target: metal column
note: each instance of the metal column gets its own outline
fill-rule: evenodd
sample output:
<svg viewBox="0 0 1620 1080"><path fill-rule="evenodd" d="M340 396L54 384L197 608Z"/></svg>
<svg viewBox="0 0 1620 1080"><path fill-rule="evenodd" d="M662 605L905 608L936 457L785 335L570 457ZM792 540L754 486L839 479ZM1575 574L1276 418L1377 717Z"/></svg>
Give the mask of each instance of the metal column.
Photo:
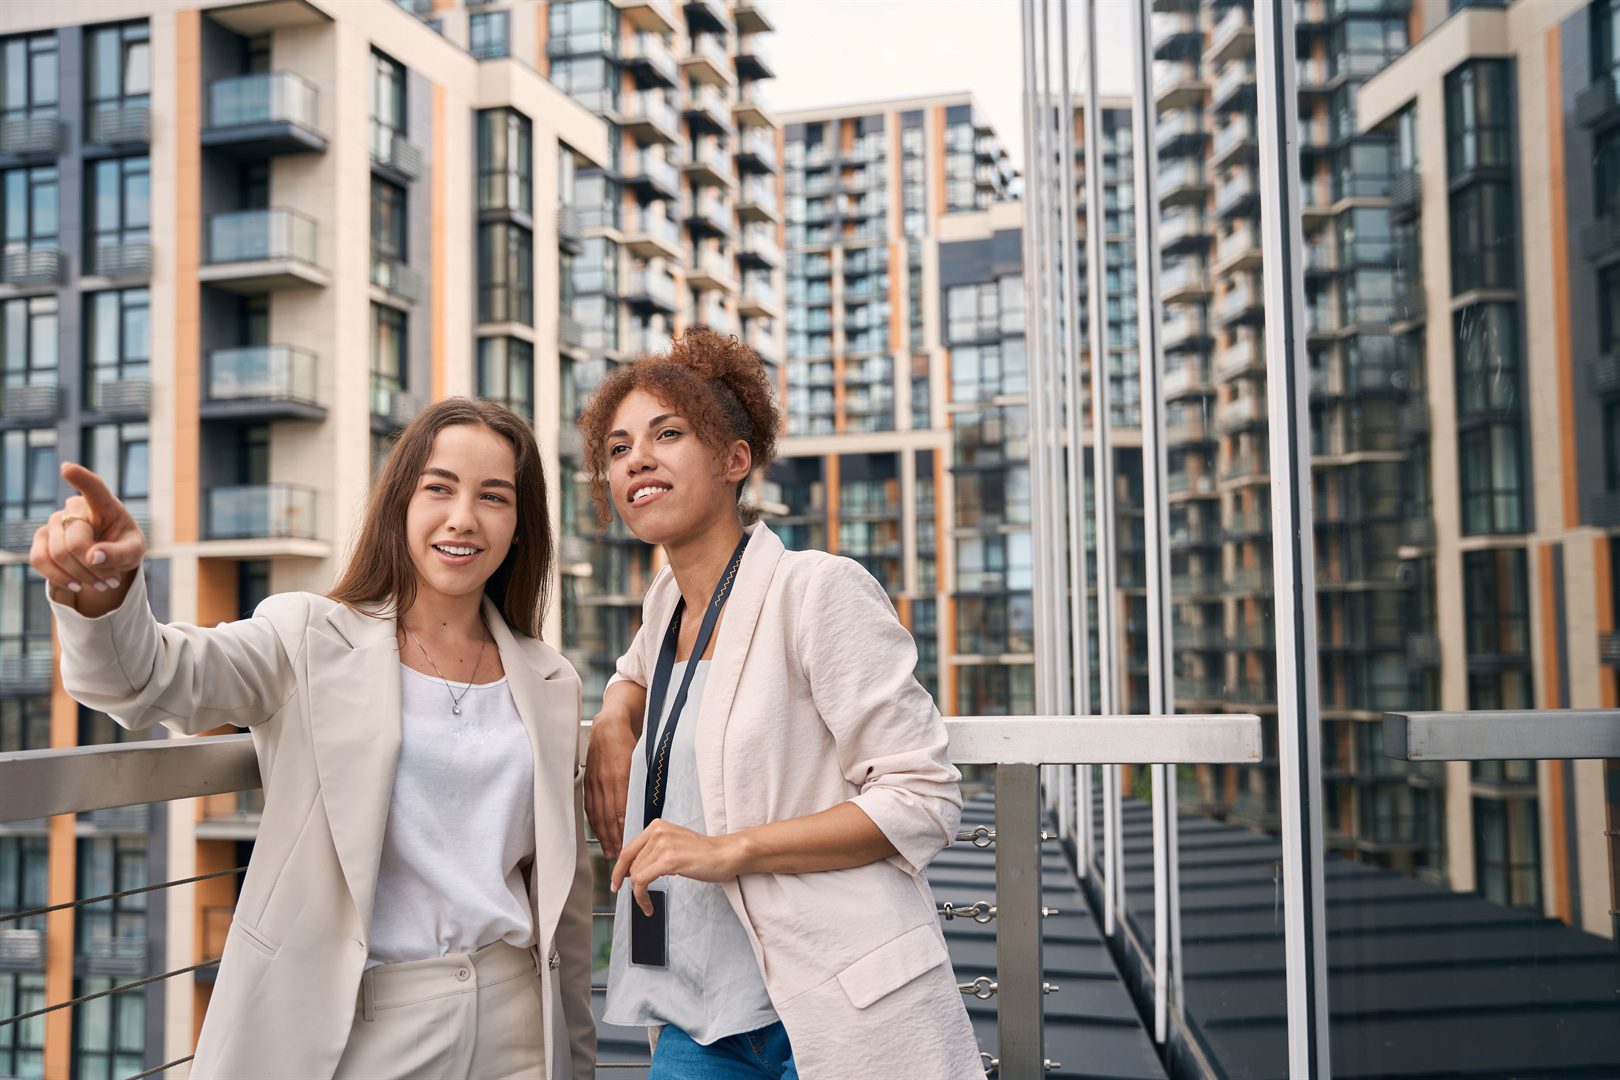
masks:
<svg viewBox="0 0 1620 1080"><path fill-rule="evenodd" d="M1259 153L1264 264L1265 328L1272 510L1282 834L1289 1076L1304 1079L1330 1076L1325 930L1322 802L1313 535L1312 531L1308 375L1305 341L1294 4L1255 3L1257 21Z"/></svg>
<svg viewBox="0 0 1620 1080"><path fill-rule="evenodd" d="M1173 668L1168 521L1165 482L1167 472L1161 301L1155 105L1152 84L1150 9L1143 3L1132 12L1133 79L1132 84L1134 175L1136 198L1136 263L1138 302L1138 346L1141 381L1148 641L1149 713L1164 714L1173 709ZM1177 795L1175 766L1152 765L1154 892L1154 1026L1156 1042L1167 1040L1170 1009L1180 1010L1179 979L1181 956Z"/></svg>
<svg viewBox="0 0 1620 1080"><path fill-rule="evenodd" d="M1044 1074L1044 1053L1041 869L1041 824L1040 765L1002 764L996 769L996 939L998 982L997 996L999 1076L1008 1080L1033 1080Z"/></svg>

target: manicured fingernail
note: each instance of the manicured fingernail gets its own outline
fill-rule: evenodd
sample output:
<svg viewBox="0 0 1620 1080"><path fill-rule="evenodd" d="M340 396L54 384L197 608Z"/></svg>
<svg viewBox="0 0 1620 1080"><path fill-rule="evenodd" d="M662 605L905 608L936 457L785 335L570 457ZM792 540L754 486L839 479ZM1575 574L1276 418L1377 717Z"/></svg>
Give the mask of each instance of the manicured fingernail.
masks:
<svg viewBox="0 0 1620 1080"><path fill-rule="evenodd" d="M115 577L111 577L106 580L109 587L115 589L119 588L121 583L119 578Z"/></svg>
<svg viewBox="0 0 1620 1080"><path fill-rule="evenodd" d="M91 565L100 565L106 561L106 553L101 550L97 550L91 553L90 559Z"/></svg>
<svg viewBox="0 0 1620 1080"><path fill-rule="evenodd" d="M82 590L82 586L76 582L69 582L66 587L72 592L77 593Z"/></svg>
<svg viewBox="0 0 1620 1080"><path fill-rule="evenodd" d="M107 590L107 586L104 582L98 581L94 583L94 588L99 592L104 592Z"/></svg>

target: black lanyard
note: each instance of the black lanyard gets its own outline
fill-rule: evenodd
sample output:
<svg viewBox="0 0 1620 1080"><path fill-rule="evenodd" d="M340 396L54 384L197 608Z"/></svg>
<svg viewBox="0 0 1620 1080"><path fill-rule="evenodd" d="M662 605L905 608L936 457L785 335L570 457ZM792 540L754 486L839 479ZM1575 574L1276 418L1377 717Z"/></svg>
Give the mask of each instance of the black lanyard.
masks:
<svg viewBox="0 0 1620 1080"><path fill-rule="evenodd" d="M675 731L698 664L706 650L720 611L729 595L750 535L744 533L722 577L706 610L684 674L660 736L655 744L652 737L656 732L676 656L679 633L685 604L684 597L677 603L665 636L649 693L648 718L655 726L646 739L647 773L645 786L643 828L661 816L667 792L668 765Z"/></svg>

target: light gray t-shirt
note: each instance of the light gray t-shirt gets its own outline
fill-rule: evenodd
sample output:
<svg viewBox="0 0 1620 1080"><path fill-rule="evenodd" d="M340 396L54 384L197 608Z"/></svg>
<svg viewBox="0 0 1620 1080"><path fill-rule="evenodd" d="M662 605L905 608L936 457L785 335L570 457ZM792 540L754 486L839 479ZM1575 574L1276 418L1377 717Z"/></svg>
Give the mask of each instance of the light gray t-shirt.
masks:
<svg viewBox="0 0 1620 1080"><path fill-rule="evenodd" d="M629 938L633 891L627 881L617 897L604 1021L623 1026L675 1025L701 1044L773 1024L777 1019L747 935L720 885L679 877L664 877L650 884L666 891L668 938L667 969L631 965ZM662 816L669 822L706 835L695 753L697 716L711 661L699 661L671 746L669 787ZM655 731L644 730L632 760L624 836L627 845L643 830L646 775L646 739L659 737L688 662L673 665L669 691Z"/></svg>
<svg viewBox="0 0 1620 1080"><path fill-rule="evenodd" d="M461 716L452 715L451 699L443 681L401 665L402 737L381 854L370 936L367 967L471 952L500 940L522 949L536 943L524 867L535 852L533 750L506 679L472 686L460 700Z"/></svg>

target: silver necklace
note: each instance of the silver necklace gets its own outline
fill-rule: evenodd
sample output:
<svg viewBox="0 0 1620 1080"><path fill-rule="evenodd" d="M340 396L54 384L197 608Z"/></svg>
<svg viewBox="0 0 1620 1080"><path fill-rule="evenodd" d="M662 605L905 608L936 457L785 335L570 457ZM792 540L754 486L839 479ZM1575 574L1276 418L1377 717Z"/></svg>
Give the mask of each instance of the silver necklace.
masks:
<svg viewBox="0 0 1620 1080"><path fill-rule="evenodd" d="M470 679L459 696L454 691L450 683L423 645L419 637L405 627L406 632L415 641L419 649L445 685L452 702L452 715L457 716L462 715L461 702L470 691L473 684ZM488 642L482 639L472 675L475 680L481 659Z"/></svg>

